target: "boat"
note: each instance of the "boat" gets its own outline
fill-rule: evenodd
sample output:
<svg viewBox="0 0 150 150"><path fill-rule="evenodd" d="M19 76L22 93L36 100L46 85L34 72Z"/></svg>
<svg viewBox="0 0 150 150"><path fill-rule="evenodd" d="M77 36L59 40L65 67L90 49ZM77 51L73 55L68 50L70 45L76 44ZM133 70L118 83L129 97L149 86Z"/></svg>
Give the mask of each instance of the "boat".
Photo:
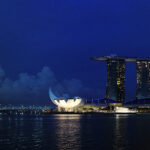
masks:
<svg viewBox="0 0 150 150"><path fill-rule="evenodd" d="M124 113L138 113L138 111L136 110L132 110L128 108L124 107L117 107L119 106L115 107L114 112L117 113L123 114Z"/></svg>

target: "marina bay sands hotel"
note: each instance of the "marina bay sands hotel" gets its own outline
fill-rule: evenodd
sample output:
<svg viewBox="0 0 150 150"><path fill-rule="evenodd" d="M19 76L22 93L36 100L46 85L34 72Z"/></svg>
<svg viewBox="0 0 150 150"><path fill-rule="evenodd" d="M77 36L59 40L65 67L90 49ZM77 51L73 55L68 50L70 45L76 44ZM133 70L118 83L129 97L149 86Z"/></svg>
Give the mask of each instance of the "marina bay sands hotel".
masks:
<svg viewBox="0 0 150 150"><path fill-rule="evenodd" d="M120 103L124 102L125 100L125 72L126 62L135 63L136 63L136 78L137 82L136 95L136 99L150 99L150 59L148 58L143 59L141 58L131 57L127 57L109 56L105 56L101 57L95 57L90 59L97 61L102 61L107 63L107 75L106 94L106 99L110 99L115 100Z"/></svg>

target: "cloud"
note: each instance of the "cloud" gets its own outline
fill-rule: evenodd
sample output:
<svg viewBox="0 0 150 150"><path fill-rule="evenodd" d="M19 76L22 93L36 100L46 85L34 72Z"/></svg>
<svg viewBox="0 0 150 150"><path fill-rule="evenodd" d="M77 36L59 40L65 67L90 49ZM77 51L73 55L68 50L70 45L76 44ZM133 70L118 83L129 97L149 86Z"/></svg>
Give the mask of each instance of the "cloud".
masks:
<svg viewBox="0 0 150 150"><path fill-rule="evenodd" d="M83 85L83 84L80 80L76 79L65 79L62 81L58 82L53 71L48 67L43 67L43 68L40 72L35 75L30 75L27 73L20 73L18 78L17 80L13 80L6 77L5 72L1 67L0 70L0 103L3 104L33 104L37 105L42 104L49 104L49 98L48 91L49 87L51 87L55 94L61 97L66 96L71 96L69 97L76 96L84 96L91 92L91 94L96 92L93 91L95 90L90 89Z"/></svg>
<svg viewBox="0 0 150 150"><path fill-rule="evenodd" d="M44 67L41 71L34 76L35 75L30 75L26 73L23 73L19 74L19 78L18 79L14 81L5 77L4 76L4 71L1 67L0 72L0 77L2 77L5 79L1 80L0 89L0 95L1 103L8 103L12 104L13 103L17 103L22 104L20 103L33 104L44 103L43 100L44 102L43 98L45 98L47 94L48 89L50 85L54 85L56 81L54 75L54 73L48 67Z"/></svg>

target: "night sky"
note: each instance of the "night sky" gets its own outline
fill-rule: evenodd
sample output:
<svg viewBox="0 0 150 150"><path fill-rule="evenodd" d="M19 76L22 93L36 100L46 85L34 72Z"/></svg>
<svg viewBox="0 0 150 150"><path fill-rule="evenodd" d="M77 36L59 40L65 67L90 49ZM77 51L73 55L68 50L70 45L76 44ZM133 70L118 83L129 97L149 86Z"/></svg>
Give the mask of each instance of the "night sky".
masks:
<svg viewBox="0 0 150 150"><path fill-rule="evenodd" d="M1 67L0 72L0 103L5 104L49 104L48 90L50 86L56 94L60 96L64 94L71 96L96 97L103 98L105 93L106 77L106 64L101 62L95 62L90 60L90 57L95 56L101 56L114 54L119 56L150 57L150 1L146 0L126 0L122 1L118 0L62 0L14 0L0 0L0 63ZM126 71L126 96L127 100L135 99L136 81L136 72L134 63L128 63Z"/></svg>

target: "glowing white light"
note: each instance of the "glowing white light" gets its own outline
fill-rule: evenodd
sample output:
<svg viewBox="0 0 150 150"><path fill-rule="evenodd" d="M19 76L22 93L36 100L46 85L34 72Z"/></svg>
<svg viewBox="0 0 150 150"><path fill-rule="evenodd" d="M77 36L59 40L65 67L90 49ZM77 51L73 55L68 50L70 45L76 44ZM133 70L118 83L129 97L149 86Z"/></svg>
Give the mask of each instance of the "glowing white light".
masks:
<svg viewBox="0 0 150 150"><path fill-rule="evenodd" d="M52 102L60 108L71 109L81 105L83 102L84 101L80 98L79 97L67 99L61 99L55 96L52 91L53 90L49 89L49 95Z"/></svg>
<svg viewBox="0 0 150 150"><path fill-rule="evenodd" d="M74 99L70 99L64 100L62 99L58 100L54 100L54 102L58 107L65 108L74 108L78 106L82 103L82 99L81 98L78 98Z"/></svg>

